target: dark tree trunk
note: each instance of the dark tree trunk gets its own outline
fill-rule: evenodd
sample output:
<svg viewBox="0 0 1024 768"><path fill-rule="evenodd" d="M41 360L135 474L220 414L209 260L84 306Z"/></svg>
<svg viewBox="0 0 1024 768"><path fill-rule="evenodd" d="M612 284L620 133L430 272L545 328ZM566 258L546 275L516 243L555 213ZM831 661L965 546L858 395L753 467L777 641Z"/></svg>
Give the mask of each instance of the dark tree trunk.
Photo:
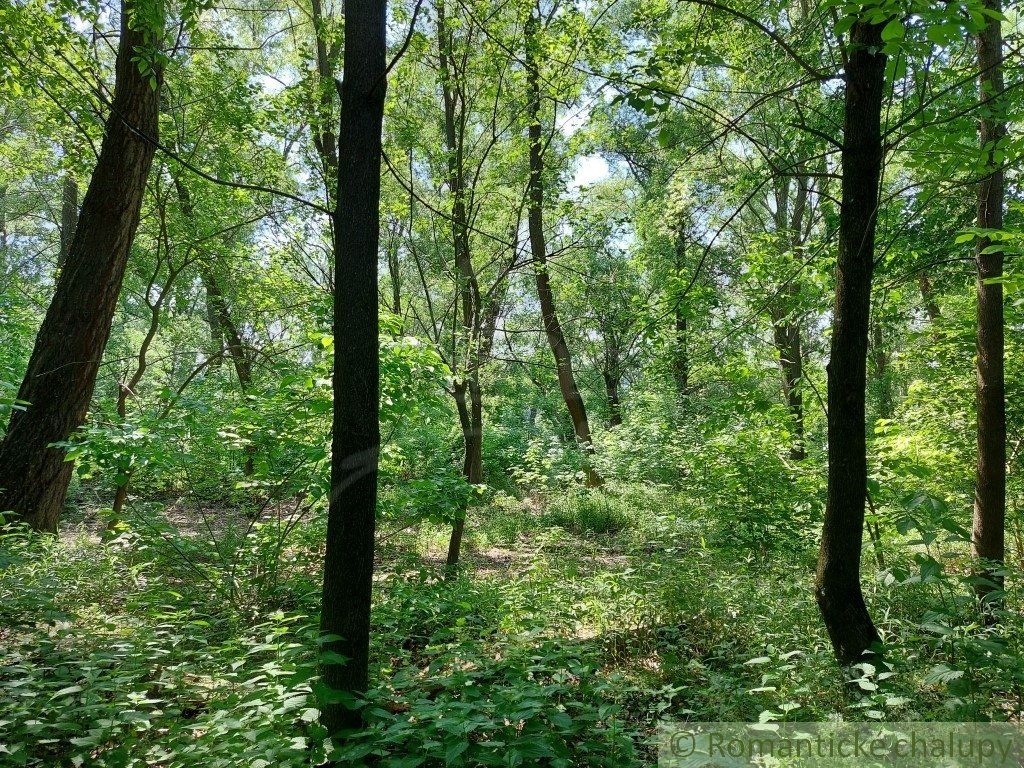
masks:
<svg viewBox="0 0 1024 768"><path fill-rule="evenodd" d="M614 371L606 370L602 373L604 382L609 411L609 426L614 427L622 424L621 406L619 395L619 389L620 383L618 375Z"/></svg>
<svg viewBox="0 0 1024 768"><path fill-rule="evenodd" d="M532 12L526 23L526 70L529 92L528 110L529 128L528 226L534 270L544 329L555 360L560 390L572 421L576 439L586 454L593 455L592 438L584 402L576 382L569 348L558 318L548 267L543 220L544 170L539 69L536 50L539 21ZM600 485L602 481L588 461L587 484L593 486Z"/></svg>
<svg viewBox="0 0 1024 768"><path fill-rule="evenodd" d="M941 315L941 311L934 297L934 291L929 277L927 273L923 272L918 276L918 284L925 310L929 320L934 322Z"/></svg>
<svg viewBox="0 0 1024 768"><path fill-rule="evenodd" d="M1001 284L985 282L1002 274L1004 255L1000 249L987 252L993 241L982 237L977 244L977 434L978 452L973 527L973 551L979 562L977 593L992 609L1001 602L991 592L1002 589L1003 577L997 572L1004 557L1005 490L1006 480L1003 293ZM1000 114L1000 99L1003 89L1001 25L999 19L986 17L986 27L977 37L981 110L980 140L989 173L978 185L977 223L980 228L999 230L1003 227L1004 175L994 151L1006 134L1006 127ZM1000 0L986 0L985 6L998 14L1001 9Z"/></svg>
<svg viewBox="0 0 1024 768"><path fill-rule="evenodd" d="M806 457L802 388L802 333L799 316L800 286L797 275L792 275L779 287L772 311L773 339L778 354L781 376L782 392L792 419L793 437L790 449L790 460L801 461ZM806 176L796 176L796 193L790 206L790 199L793 179L789 177L777 178L775 182L775 232L779 241L788 252L787 260L793 261L798 250L805 242L804 224L810 185Z"/></svg>
<svg viewBox="0 0 1024 768"><path fill-rule="evenodd" d="M880 124L886 57L882 52L881 25L856 22L850 31L849 59L846 71L845 113L842 155L842 188L835 300L828 379L828 495L816 579L816 598L838 660L845 665L856 661L880 639L865 605L860 579L860 568L865 510L867 473L865 423L866 360L876 224L883 153Z"/></svg>
<svg viewBox="0 0 1024 768"><path fill-rule="evenodd" d="M335 60L338 54L336 44L329 49L324 34L324 20L321 0L311 0L311 8L315 39L315 53L317 72L318 99L316 104L317 114L313 124L313 141L322 163L325 185L325 189L329 190L337 183L338 149L337 138L332 125L336 91Z"/></svg>
<svg viewBox="0 0 1024 768"><path fill-rule="evenodd" d="M782 377L782 388L792 420L793 435L789 458L794 461L802 461L806 456L804 433L803 401L801 388L802 374L802 345L801 332L798 321L790 316L777 319L773 324L773 332L775 345L779 355L779 361Z"/></svg>
<svg viewBox="0 0 1024 768"><path fill-rule="evenodd" d="M378 257L380 214L380 170L382 155L382 126L386 80L386 0L345 0L344 70L338 138L339 153L337 201L333 216L335 258L333 412L331 482L325 555L321 631L327 636L322 648L333 655L322 660L322 678L329 692L321 707L321 721L330 735L362 725L362 714L337 699L363 695L368 685L369 643L379 446Z"/></svg>
<svg viewBox="0 0 1024 768"><path fill-rule="evenodd" d="M77 226L79 213L79 192L77 182L69 171L65 176L62 187L62 198L60 236L60 252L58 258L58 269L63 268L68 258Z"/></svg>
<svg viewBox="0 0 1024 768"><path fill-rule="evenodd" d="M39 530L55 531L72 469L62 449L50 447L52 443L66 440L84 422L114 315L127 262L139 220L145 187L156 146L144 137L157 138L161 71L157 68L155 88L133 60L137 50L154 44L145 34L130 27L130 2L122 8L121 37L117 55L115 91L100 153L83 202L75 235L65 264L57 280L55 294L40 328L18 399L30 403L25 411L14 411L0 450L0 507Z"/></svg>

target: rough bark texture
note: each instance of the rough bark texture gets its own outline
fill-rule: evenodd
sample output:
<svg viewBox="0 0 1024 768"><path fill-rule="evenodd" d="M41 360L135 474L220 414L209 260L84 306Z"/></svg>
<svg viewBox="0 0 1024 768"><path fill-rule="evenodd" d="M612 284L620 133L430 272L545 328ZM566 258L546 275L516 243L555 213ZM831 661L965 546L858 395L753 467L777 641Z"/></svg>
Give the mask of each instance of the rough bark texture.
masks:
<svg viewBox="0 0 1024 768"><path fill-rule="evenodd" d="M845 664L857 661L879 638L865 604L860 581L860 567L865 511L867 472L865 426L866 361L876 219L883 154L880 125L886 58L880 51L882 26L858 22L851 28L849 59L846 71L845 113L842 155L842 190L835 300L828 379L828 495L816 579L816 597L838 661Z"/></svg>
<svg viewBox="0 0 1024 768"><path fill-rule="evenodd" d="M18 397L29 404L25 411L14 411L0 450L0 510L13 511L13 518L24 520L38 530L55 531L72 470L63 450L50 444L65 440L84 422L109 333L131 247L139 220L144 191L155 148L145 137L157 138L160 84L154 87L132 59L147 42L144 33L129 27L127 8L122 10L121 37L117 55L115 91L100 154L86 193L67 260L57 280L54 297L43 320Z"/></svg>
<svg viewBox="0 0 1024 768"><path fill-rule="evenodd" d="M541 120L541 102L538 65L536 55L538 19L532 13L526 24L526 52L525 61L529 92L528 110L529 116L528 136L529 140L528 227L539 301L544 329L555 360L560 390L572 421L576 438L585 452L589 454L593 452L591 433L584 401L576 383L571 356L557 313L548 267L543 220L544 183L543 178L544 163L543 156L544 149ZM598 485L602 480L592 468L588 468L588 485Z"/></svg>
<svg viewBox="0 0 1024 768"><path fill-rule="evenodd" d="M60 236L60 252L58 258L58 268L62 268L66 262L71 248L77 226L79 213L79 192L77 182L70 172L65 175L62 187L62 198Z"/></svg>
<svg viewBox="0 0 1024 768"><path fill-rule="evenodd" d="M985 282L1002 274L1004 255L1001 250L987 251L992 242L982 237L977 245L977 434L978 452L972 541L974 554L980 560L977 590L979 597L993 605L998 602L989 593L1002 587L1002 576L996 572L1004 556L1005 488L1006 482L1003 291L1000 283ZM1006 135L1006 126L998 112L998 100L1003 90L1001 27L998 19L987 18L987 25L977 38L981 106L980 141L990 173L978 185L977 223L980 228L1001 229L1003 225L1004 175L994 155L995 145ZM985 6L998 13L1001 9L999 0L986 0Z"/></svg>
<svg viewBox="0 0 1024 768"><path fill-rule="evenodd" d="M386 85L386 0L345 0L344 74L339 127L339 165L337 201L333 216L335 255L333 413L331 483L325 556L321 628L326 637L323 648L332 654L323 659L322 678L330 693L322 703L321 721L330 734L362 725L361 711L347 708L343 699L362 694L367 686L378 461L379 450L378 259L383 110Z"/></svg>

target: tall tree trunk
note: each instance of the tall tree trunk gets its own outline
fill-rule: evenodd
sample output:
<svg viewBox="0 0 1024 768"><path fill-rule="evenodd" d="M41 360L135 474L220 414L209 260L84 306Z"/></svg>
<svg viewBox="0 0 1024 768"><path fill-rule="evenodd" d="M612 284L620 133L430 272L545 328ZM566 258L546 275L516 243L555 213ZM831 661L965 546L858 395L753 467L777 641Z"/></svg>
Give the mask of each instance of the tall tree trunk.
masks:
<svg viewBox="0 0 1024 768"><path fill-rule="evenodd" d="M55 293L39 331L18 399L30 404L25 411L14 411L0 450L0 510L13 511L13 516L40 530L55 531L72 470L63 450L50 445L66 439L84 422L115 310L126 266L139 219L147 179L156 146L145 137L157 138L161 68L155 67L156 86L139 69L136 50L154 45L150 35L134 28L130 1L122 6L121 35L116 62L115 91L98 160L84 199L75 235L65 264L57 280Z"/></svg>
<svg viewBox="0 0 1024 768"><path fill-rule="evenodd" d="M588 456L587 469L587 484L592 486L600 485L602 481L589 460L593 453L592 438L584 402L576 382L569 348L558 318L548 267L543 221L544 181L543 141L541 119L541 101L537 55L539 19L533 11L526 22L525 35L526 47L525 60L529 94L528 107L529 129L528 227L537 288L544 328L555 360L560 389L572 422L577 441Z"/></svg>
<svg viewBox="0 0 1024 768"><path fill-rule="evenodd" d="M479 486L483 481L482 446L483 425L482 420L482 401L479 383L475 377L455 384L454 391L464 442L464 452L463 475L468 483ZM453 570L458 564L465 523L465 513L454 525L449 544L446 566L449 571Z"/></svg>
<svg viewBox="0 0 1024 768"><path fill-rule="evenodd" d="M222 343L226 340L226 349L237 376L240 390L244 396L250 391L252 383L252 363L247 353L237 325L232 318L230 310L215 273L209 264L200 261L199 268L200 278L206 294L207 315L211 330L211 337L221 339ZM189 191L178 176L174 176L173 180L183 214L188 220L195 221L195 212ZM243 464L243 473L247 476L254 475L256 447L254 443L250 442L245 447L245 458ZM218 360L223 358L223 347L219 346L215 352Z"/></svg>
<svg viewBox="0 0 1024 768"><path fill-rule="evenodd" d="M793 437L790 449L790 457L794 462L801 461L806 457L802 387L802 333L798 311L800 295L800 286L797 275L791 275L779 289L777 299L781 305L773 309L773 337L778 355L781 374L782 392L792 419ZM795 261L795 255L805 242L804 223L810 186L806 176L796 176L796 193L790 205L791 178L775 179L775 228L777 236L789 251L788 260Z"/></svg>
<svg viewBox="0 0 1024 768"><path fill-rule="evenodd" d="M806 456L804 429L803 400L801 387L802 375L802 345L801 332L798 321L790 315L775 318L773 322L773 337L779 357L779 363L782 376L782 389L792 421L793 435L790 451L790 458L794 461L802 461Z"/></svg>
<svg viewBox="0 0 1024 768"><path fill-rule="evenodd" d="M620 382L618 374L613 370L606 369L602 372L605 388L609 411L609 426L614 427L622 424L621 406L619 394L619 390Z"/></svg>
<svg viewBox="0 0 1024 768"><path fill-rule="evenodd" d="M687 394L689 380L688 333L688 319L682 295L678 295L673 298L674 308L674 344L672 352L672 371L678 398L682 398ZM676 237L674 270L676 280L679 285L678 291L682 290L683 271L685 267L687 238L685 222L680 227Z"/></svg>
<svg viewBox="0 0 1024 768"><path fill-rule="evenodd" d="M978 452L973 527L973 551L979 562L977 593L990 609L1001 603L990 592L1002 589L1003 578L998 571L1004 557L1005 488L1006 482L1003 291L1000 282L986 282L1002 275L1004 253L998 249L987 252L993 243L989 238L980 238L977 247L977 436ZM1003 227L1004 177L1000 162L995 155L996 147L1006 135L1006 126L999 109L1003 87L1001 26L998 18L986 17L986 27L977 37L981 113L980 140L989 173L978 185L977 223L980 228L999 230ZM1001 12L1001 0L985 0L986 7L997 13Z"/></svg>
<svg viewBox="0 0 1024 768"><path fill-rule="evenodd" d="M457 64L452 48L453 39L446 20L444 1L437 0L436 7L441 90L443 99L445 146L447 159L447 180L452 199L451 230L455 265L458 276L458 303L466 352L464 356L453 350L453 369L458 365L457 360L461 356L465 370L453 388L464 441L463 475L468 483L476 485L483 482L482 455L482 408L479 375L482 316L482 305L479 284L471 253L464 166L464 134L466 102L463 83L458 79ZM465 523L466 508L453 526L447 556L447 570L453 571L458 563Z"/></svg>
<svg viewBox="0 0 1024 768"><path fill-rule="evenodd" d="M845 665L856 661L880 639L865 605L860 579L860 572L867 480L865 417L866 359L879 187L883 158L881 122L886 57L880 50L882 24L856 22L850 31L848 64L846 68L845 111L842 156L842 188L835 300L828 379L828 493L816 579L816 598L838 660Z"/></svg>
<svg viewBox="0 0 1024 768"><path fill-rule="evenodd" d="M925 272L919 273L918 282L919 289L928 319L933 322L941 315L941 311L935 299L934 292L929 275Z"/></svg>
<svg viewBox="0 0 1024 768"><path fill-rule="evenodd" d="M333 415L331 481L325 554L321 630L326 636L323 649L331 654L322 660L322 678L330 693L322 704L321 721L329 734L362 726L362 711L347 707L344 698L363 695L368 683L370 622L379 446L378 255L380 216L380 170L382 155L382 125L386 84L386 0L345 0L344 70L339 127L339 167L336 207L333 214L335 253Z"/></svg>
<svg viewBox="0 0 1024 768"><path fill-rule="evenodd" d="M78 223L79 209L79 192L77 182L71 173L67 172L63 180L60 235L60 250L57 267L61 270L67 261Z"/></svg>
<svg viewBox="0 0 1024 768"><path fill-rule="evenodd" d="M335 68L335 62L338 52L336 44L329 48L326 40L323 14L321 0L311 0L311 9L315 40L315 51L318 93L317 106L318 113L312 127L314 145L321 159L328 200L332 186L337 183L338 151L337 138L332 126L333 119L332 115L337 91Z"/></svg>

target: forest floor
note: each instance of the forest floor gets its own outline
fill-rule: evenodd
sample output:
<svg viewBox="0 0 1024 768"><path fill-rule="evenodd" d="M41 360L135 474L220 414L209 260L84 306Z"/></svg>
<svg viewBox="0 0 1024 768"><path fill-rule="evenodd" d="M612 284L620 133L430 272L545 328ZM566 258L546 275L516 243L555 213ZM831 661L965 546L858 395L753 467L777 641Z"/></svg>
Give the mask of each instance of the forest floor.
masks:
<svg viewBox="0 0 1024 768"><path fill-rule="evenodd" d="M855 719L917 720L979 718L1020 711L1010 674L997 681L971 668L972 653L1011 655L1021 633L1012 625L999 638L964 621L953 582L901 576L899 562L913 570L919 553L891 544L887 572L865 574L868 597L888 644L887 666L863 664L852 671L836 668L813 601L814 535L769 547L775 532L765 528L761 545L732 525L716 525L664 488L615 488L544 506L507 498L471 510L462 569L457 577L443 577L447 528L427 525L400 531L383 520L374 612L373 663L367 730L348 739L337 756L354 766L373 753L386 765L651 765L655 727L660 718L712 721ZM229 508L207 508L204 523L183 504L171 504L143 524L137 519L106 544L95 522L69 526L59 541L10 540L0 574L0 615L8 661L0 670L1 753L19 764L206 766L315 765L325 757L313 692L323 516L311 515L282 537L290 519L287 510L269 510L256 522Z"/></svg>

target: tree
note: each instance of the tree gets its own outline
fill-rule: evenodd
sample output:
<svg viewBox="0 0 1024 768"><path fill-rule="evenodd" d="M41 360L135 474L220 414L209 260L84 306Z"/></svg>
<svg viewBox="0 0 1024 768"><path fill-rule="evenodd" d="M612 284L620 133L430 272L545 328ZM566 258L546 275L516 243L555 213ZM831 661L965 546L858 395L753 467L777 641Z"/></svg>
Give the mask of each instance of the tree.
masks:
<svg viewBox="0 0 1024 768"><path fill-rule="evenodd" d="M850 30L846 79L842 152L842 186L835 299L828 378L828 492L815 585L816 599L838 660L843 664L854 663L880 639L864 600L860 579L860 568L867 484L865 420L866 363L879 186L884 156L881 135L881 114L887 55L881 51L883 23L857 19Z"/></svg>
<svg viewBox="0 0 1024 768"><path fill-rule="evenodd" d="M585 404L576 382L570 350L560 323L551 284L543 219L544 195L544 142L542 132L541 112L539 28L540 22L537 11L531 11L525 26L525 64L528 88L528 129L529 151L528 212L529 236L538 296L544 329L555 361L560 390L573 424L575 435L585 453L593 454L592 438ZM587 466L587 485L599 485L602 479L591 466Z"/></svg>
<svg viewBox="0 0 1024 768"><path fill-rule="evenodd" d="M320 719L330 734L361 725L362 716L351 700L367 688L379 444L378 257L383 114L386 85L386 0L347 0L345 10L344 65L338 135L338 189L333 213L335 274L334 321L333 425L330 491L324 571L321 625L323 640L322 678L326 688Z"/></svg>
<svg viewBox="0 0 1024 768"><path fill-rule="evenodd" d="M162 6L142 7L139 0L124 0L121 13L121 38L117 50L114 94L97 163L83 201L73 239L35 345L17 398L26 404L24 410L15 410L0 448L0 508L41 531L55 531L72 470L63 449L52 445L66 440L85 420L140 216L144 192L158 137L159 92L164 70L156 48L162 28Z"/></svg>
<svg viewBox="0 0 1024 768"><path fill-rule="evenodd" d="M988 236L978 238L976 253L977 273L977 461L972 543L974 555L981 561L976 590L982 601L1001 602L990 598L991 593L1002 590L1003 579L998 570L1004 556L1004 531L1006 488L1006 437L1003 294L1001 282L1004 256L1002 248ZM1000 142L1006 137L1006 125L1000 113L1000 97L1004 89L1002 67L1001 0L986 0L985 7L992 13L977 36L980 101L979 137L987 174L977 186L977 226L985 232L1003 228L1004 175L998 155Z"/></svg>

